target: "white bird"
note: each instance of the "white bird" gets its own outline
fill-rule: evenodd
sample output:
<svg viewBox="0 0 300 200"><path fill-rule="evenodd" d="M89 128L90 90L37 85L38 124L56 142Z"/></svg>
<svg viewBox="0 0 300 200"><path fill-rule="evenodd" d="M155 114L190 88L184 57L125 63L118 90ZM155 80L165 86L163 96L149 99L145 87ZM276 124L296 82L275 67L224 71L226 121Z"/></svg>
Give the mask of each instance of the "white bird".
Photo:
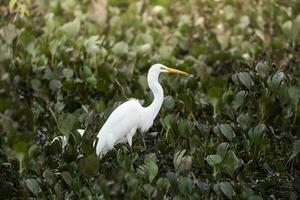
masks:
<svg viewBox="0 0 300 200"><path fill-rule="evenodd" d="M132 147L132 138L138 128L142 132L146 132L153 124L153 122L157 115L161 107L163 102L164 94L163 89L158 80L159 74L162 72L166 73L187 74L187 73L182 71L167 67L161 64L154 64L149 70L147 79L148 81L148 85L153 94L154 98L153 102L148 106L144 107L140 104L138 100L132 99L122 104L115 109L111 114L99 132L97 136L98 140L96 147L96 151L97 155L101 157L109 150L113 148L116 144L120 143L124 143L128 142L129 146ZM82 130L78 130L83 134Z"/></svg>

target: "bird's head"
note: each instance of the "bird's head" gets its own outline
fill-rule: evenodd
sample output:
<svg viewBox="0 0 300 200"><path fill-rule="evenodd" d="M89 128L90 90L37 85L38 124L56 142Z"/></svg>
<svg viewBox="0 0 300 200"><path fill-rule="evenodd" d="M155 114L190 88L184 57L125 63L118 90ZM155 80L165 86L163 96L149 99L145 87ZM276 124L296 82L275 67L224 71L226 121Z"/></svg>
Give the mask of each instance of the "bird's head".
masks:
<svg viewBox="0 0 300 200"><path fill-rule="evenodd" d="M187 73L183 71L171 68L161 64L155 64L150 68L149 72L153 72L158 74L162 72L165 73L181 74L187 75L189 73Z"/></svg>

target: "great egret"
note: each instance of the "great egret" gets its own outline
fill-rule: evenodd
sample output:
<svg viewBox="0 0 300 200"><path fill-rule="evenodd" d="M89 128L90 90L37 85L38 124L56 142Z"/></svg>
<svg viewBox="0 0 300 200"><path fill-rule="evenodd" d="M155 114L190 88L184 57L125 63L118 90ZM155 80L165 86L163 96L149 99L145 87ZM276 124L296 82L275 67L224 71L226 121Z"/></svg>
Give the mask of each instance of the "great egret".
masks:
<svg viewBox="0 0 300 200"><path fill-rule="evenodd" d="M124 143L128 142L129 146L132 147L132 138L138 129L142 132L147 131L153 124L153 122L159 111L162 105L164 96L163 90L158 80L159 75L162 71L164 73L187 74L187 73L182 71L167 67L161 64L153 64L149 70L147 79L148 81L148 85L154 96L154 100L148 107L144 107L140 104L138 100L134 99L125 102L116 108L111 114L99 132L97 136L98 140L96 147L96 151L97 155L101 157L109 150L113 148L113 146L119 143ZM79 129L78 131L83 135L83 130Z"/></svg>

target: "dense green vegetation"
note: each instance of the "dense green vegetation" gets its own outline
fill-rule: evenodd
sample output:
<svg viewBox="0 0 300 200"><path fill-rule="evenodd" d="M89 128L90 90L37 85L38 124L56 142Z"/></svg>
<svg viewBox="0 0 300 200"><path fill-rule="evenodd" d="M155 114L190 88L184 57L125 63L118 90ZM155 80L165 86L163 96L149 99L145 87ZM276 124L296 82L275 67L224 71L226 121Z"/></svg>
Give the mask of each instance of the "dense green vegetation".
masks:
<svg viewBox="0 0 300 200"><path fill-rule="evenodd" d="M131 1L127 0L2 0L0 7L0 198L75 199L83 198L122 199L295 199L300 196L300 81L300 2L296 0L285 1L265 0L190 0L186 1L156 0ZM94 155L93 140L105 120L116 106L132 97L141 99L146 106L152 101L152 93L147 89L146 75L150 66L158 62L190 72L191 77L161 75L160 80L166 95L163 106L152 128L146 134L135 134L132 150L126 145L118 145L101 160ZM68 139L68 145L62 149L60 140L51 141L56 137L65 135ZM87 128L86 134L82 137L75 131L79 128Z"/></svg>

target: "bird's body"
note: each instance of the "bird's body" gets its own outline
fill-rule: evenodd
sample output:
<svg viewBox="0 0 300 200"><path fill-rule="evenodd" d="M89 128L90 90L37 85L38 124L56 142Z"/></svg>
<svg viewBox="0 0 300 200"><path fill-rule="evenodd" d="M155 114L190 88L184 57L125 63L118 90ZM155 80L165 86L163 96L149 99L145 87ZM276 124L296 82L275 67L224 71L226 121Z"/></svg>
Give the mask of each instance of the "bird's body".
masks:
<svg viewBox="0 0 300 200"><path fill-rule="evenodd" d="M101 129L98 134L98 143L96 149L97 155L104 154L115 145L119 143L124 143L128 142L131 147L132 142L132 138L138 128L141 131L150 128L153 122L149 122L149 127L143 127L141 122L143 118L143 113L145 112L145 108L141 106L141 104L137 100L133 99L122 104L113 111ZM129 115L129 113L134 113L134 115Z"/></svg>
<svg viewBox="0 0 300 200"><path fill-rule="evenodd" d="M115 145L119 143L128 143L131 148L132 144L132 139L138 128L142 132L147 131L153 124L153 122L159 111L162 105L164 96L163 90L158 80L159 74L162 72L176 73L187 74L181 71L166 67L160 64L154 64L150 69L148 73L148 83L149 87L153 94L154 98L153 102L148 106L144 107L140 104L138 100L132 99L122 104L115 109L111 114L99 132L97 136L98 140L96 147L96 151L97 155L102 156L110 149Z"/></svg>

